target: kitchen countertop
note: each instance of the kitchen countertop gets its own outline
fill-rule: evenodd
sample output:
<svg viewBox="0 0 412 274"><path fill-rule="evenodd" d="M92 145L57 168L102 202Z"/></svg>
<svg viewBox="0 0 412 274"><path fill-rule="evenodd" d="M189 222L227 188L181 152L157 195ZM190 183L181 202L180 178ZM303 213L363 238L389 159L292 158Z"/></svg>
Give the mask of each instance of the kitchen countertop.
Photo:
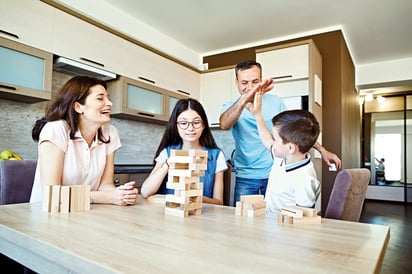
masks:
<svg viewBox="0 0 412 274"><path fill-rule="evenodd" d="M149 173L152 171L153 167L153 165L149 164L134 164L136 165L130 164L115 164L114 169L114 173L117 174L126 174L145 173Z"/></svg>

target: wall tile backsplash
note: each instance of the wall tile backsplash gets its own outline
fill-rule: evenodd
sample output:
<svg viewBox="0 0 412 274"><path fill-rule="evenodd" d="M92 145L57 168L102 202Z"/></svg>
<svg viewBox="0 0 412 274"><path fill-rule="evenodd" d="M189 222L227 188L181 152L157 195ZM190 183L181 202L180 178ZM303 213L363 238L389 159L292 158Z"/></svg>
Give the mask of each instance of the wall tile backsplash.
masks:
<svg viewBox="0 0 412 274"><path fill-rule="evenodd" d="M31 139L31 131L35 121L43 116L48 102L30 104L14 101L4 99L0 99L0 150L9 149L18 153L25 159L37 159L37 144ZM117 129L121 138L122 146L117 152L115 162L117 164L151 164L153 160L154 154L158 146L164 130L164 125L155 124L144 122L112 118L112 123ZM224 151L226 159L229 159L234 148L233 138L230 131L224 131L217 129L213 129L212 132L219 147ZM52 88L53 94L68 80L73 76L53 71L53 84Z"/></svg>

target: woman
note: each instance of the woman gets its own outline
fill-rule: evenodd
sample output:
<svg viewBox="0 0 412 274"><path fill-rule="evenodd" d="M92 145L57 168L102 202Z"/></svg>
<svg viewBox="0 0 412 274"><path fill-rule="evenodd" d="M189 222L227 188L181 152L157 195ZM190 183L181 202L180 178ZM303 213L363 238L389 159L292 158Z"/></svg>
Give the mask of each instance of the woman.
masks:
<svg viewBox="0 0 412 274"><path fill-rule="evenodd" d="M176 104L167 125L159 146L155 154L155 165L152 171L148 177L144 182L141 189L141 194L146 198L156 193L174 193L166 188L166 183L168 171L167 159L169 158L171 149L182 150L208 150L208 163L206 173L200 179L203 184L203 203L223 204L223 173L227 168L223 152L218 148L211 133L208 123L206 114L201 104L197 101L193 99L181 99Z"/></svg>
<svg viewBox="0 0 412 274"><path fill-rule="evenodd" d="M134 182L130 182L116 188L114 184L114 164L115 152L121 145L116 128L109 124L112 105L107 93L105 82L94 78L83 76L78 76L69 80L62 88L42 119L37 120L32 130L32 137L38 144L38 162L30 202L37 202L42 201L42 186L49 185L91 185L91 203L99 203L121 205L136 204L137 190L134 186Z"/></svg>

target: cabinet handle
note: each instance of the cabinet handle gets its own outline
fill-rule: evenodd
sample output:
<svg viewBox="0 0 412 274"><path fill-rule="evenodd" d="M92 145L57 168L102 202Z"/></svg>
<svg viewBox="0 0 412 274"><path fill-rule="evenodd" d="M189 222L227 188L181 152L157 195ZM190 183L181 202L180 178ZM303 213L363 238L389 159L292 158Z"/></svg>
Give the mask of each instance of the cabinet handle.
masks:
<svg viewBox="0 0 412 274"><path fill-rule="evenodd" d="M8 32L3 30L0 30L0 33L2 33L9 36L13 37L17 39L19 39L19 36L13 33Z"/></svg>
<svg viewBox="0 0 412 274"><path fill-rule="evenodd" d="M81 57L78 59L85 61L86 61L99 66L104 67L104 64L91 60L83 57Z"/></svg>
<svg viewBox="0 0 412 274"><path fill-rule="evenodd" d="M186 95L190 96L190 93L185 91L181 90L178 89L177 91Z"/></svg>
<svg viewBox="0 0 412 274"><path fill-rule="evenodd" d="M220 123L212 123L209 125L214 126L220 126Z"/></svg>
<svg viewBox="0 0 412 274"><path fill-rule="evenodd" d="M153 116L155 115L146 113L140 112L137 113L140 115L142 115L150 117L155 117Z"/></svg>
<svg viewBox="0 0 412 274"><path fill-rule="evenodd" d="M18 89L12 86L9 86L1 84L0 83L0 88L3 88L11 90L16 90Z"/></svg>
<svg viewBox="0 0 412 274"><path fill-rule="evenodd" d="M290 75L282 75L284 76L280 76L270 77L274 80L279 79L289 78L292 78L294 76Z"/></svg>
<svg viewBox="0 0 412 274"><path fill-rule="evenodd" d="M155 81L151 80L147 78L141 77L139 75L138 79L149 82L153 84L155 84Z"/></svg>

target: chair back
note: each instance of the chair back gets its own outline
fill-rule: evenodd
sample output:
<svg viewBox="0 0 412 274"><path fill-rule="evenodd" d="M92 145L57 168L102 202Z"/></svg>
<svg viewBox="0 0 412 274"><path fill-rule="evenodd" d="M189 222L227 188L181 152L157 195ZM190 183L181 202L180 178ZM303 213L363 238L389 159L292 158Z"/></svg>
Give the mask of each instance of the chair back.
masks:
<svg viewBox="0 0 412 274"><path fill-rule="evenodd" d="M232 170L232 166L231 164L227 164L228 168L224 172L224 177L223 182L224 182L223 201L223 205L229 206L230 204L231 192L231 188Z"/></svg>
<svg viewBox="0 0 412 274"><path fill-rule="evenodd" d="M33 185L37 162L37 160L4 160L0 162L0 205L8 204L23 203L29 202Z"/></svg>
<svg viewBox="0 0 412 274"><path fill-rule="evenodd" d="M356 168L352 169L344 169L339 172L336 177L325 213L324 217L327 218L338 219L358 222L360 218L361 213L366 195L367 188L370 180L370 171L365 168Z"/></svg>

